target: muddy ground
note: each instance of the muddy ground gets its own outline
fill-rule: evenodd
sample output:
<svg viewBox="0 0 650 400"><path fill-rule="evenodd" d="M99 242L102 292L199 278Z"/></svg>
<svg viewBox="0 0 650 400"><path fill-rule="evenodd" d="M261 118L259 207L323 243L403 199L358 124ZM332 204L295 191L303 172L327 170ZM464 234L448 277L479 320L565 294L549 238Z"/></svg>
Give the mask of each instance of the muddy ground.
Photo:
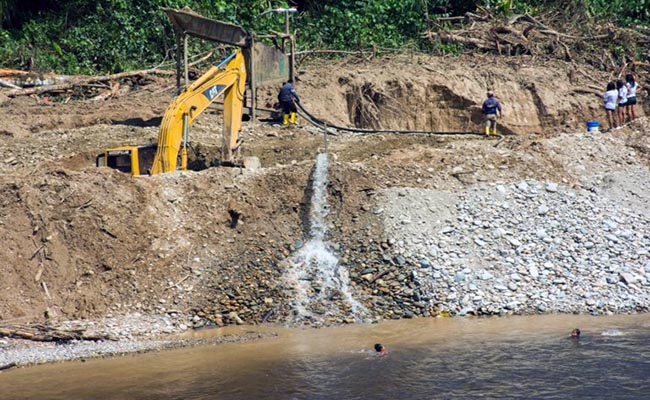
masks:
<svg viewBox="0 0 650 400"><path fill-rule="evenodd" d="M94 167L95 155L107 147L155 142L160 118L175 91L167 84L136 87L127 95L99 102L33 97L2 98L0 133L0 234L4 243L0 250L0 324L99 319L137 313L172 316L177 325L283 322L291 316L291 291L281 278L288 258L306 238L311 176L316 154L324 149L323 133L301 119L300 126L287 129L268 121L244 123L242 155L260 157L262 169L214 168L134 178L114 170ZM647 93L639 93L641 120L607 135L585 135L585 120L598 119L604 123L600 97L611 76L588 67L526 58L501 59L484 56L442 58L414 55L363 62L352 60L320 62L302 66L296 87L307 110L325 120L341 125L372 128L444 131L481 131L480 106L487 88L492 88L505 107L500 129L507 137L498 145L484 137L381 134L329 136L330 170L331 242L338 244L341 258L358 276L366 266L353 261L373 253L380 263L382 247L389 246L380 215L372 212L377 192L389 187L412 187L456 191L478 182L511 182L523 179L538 179L580 187L582 175L603 169L614 171L650 163L649 101ZM200 117L192 128L190 157L195 165L210 165L220 146L221 114L211 110ZM366 305L373 305L373 295L390 297L392 293L377 293L361 278L351 283ZM259 89L262 106L274 106L277 87ZM574 168L574 160L581 159L582 170Z"/></svg>

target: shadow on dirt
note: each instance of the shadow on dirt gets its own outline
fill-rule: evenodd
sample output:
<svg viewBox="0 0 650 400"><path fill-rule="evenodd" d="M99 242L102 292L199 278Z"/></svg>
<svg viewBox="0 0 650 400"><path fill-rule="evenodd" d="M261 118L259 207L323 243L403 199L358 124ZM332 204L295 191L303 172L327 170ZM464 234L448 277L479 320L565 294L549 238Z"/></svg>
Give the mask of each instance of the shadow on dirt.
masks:
<svg viewBox="0 0 650 400"><path fill-rule="evenodd" d="M122 120L111 120L112 124L119 125L133 126L140 127L159 127L163 117L156 117L146 120L139 118L129 118Z"/></svg>

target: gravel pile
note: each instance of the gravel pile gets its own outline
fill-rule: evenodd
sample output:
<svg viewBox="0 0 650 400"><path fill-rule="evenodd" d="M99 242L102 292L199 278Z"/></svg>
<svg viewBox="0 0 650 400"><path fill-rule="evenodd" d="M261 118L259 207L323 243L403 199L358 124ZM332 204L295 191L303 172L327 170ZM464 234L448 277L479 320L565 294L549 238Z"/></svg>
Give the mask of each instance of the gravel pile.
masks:
<svg viewBox="0 0 650 400"><path fill-rule="evenodd" d="M400 188L386 190L382 195L382 209L377 210L385 215L385 227L393 258L403 258L419 288L420 295L434 311L463 315L471 314L488 315L511 313L521 314L550 312L609 313L647 311L650 307L650 216L642 189L650 185L650 175L645 169L632 173L593 178L590 188L576 190L551 182L528 180L512 183L481 184L461 193L453 194L424 189Z"/></svg>

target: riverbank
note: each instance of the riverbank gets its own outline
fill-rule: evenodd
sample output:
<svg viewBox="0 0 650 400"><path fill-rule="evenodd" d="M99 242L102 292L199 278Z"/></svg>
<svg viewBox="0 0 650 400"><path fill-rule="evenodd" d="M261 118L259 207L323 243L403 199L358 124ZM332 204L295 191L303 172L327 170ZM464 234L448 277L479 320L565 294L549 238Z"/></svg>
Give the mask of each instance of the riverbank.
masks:
<svg viewBox="0 0 650 400"><path fill-rule="evenodd" d="M389 133L329 135L326 147L323 132L303 121L287 130L273 121L246 122L242 130L242 155L259 157L261 168L209 168L220 153L220 112L209 110L192 124L190 163L196 169L136 179L113 169L94 167L95 156L108 147L156 142L158 118L174 95L173 86L135 88L129 96L96 103L22 97L3 100L2 114L13 128L4 131L0 149L6 156L0 164L0 236L6 238L0 256L3 289L0 293L0 329L12 324L65 327L68 321L82 321L84 331L102 331L92 324L106 324L105 333L128 340L218 326L298 323L316 327L429 316L642 312L649 309L648 217L644 207L649 201L650 133L646 93L639 93L639 120L610 133L585 133L584 122L603 115L592 91L574 91L576 87L597 85L608 78L601 70L571 77L572 63L536 63L525 57L514 62L498 59L418 57L373 61L362 66L339 60L301 70L299 91L305 108L340 125L471 132L481 126L480 104L489 83L509 110L499 124L505 139L499 142L480 135L410 135ZM327 149L328 165L322 184L322 221L313 219L317 157ZM332 289L318 281L318 263L308 262L326 255ZM264 87L258 95L272 107L277 90ZM317 248L307 248L315 224L323 234ZM129 318L142 319L148 325L128 327ZM449 76L426 72L433 68L447 68ZM310 317L296 318L304 308ZM407 108L410 115L395 112Z"/></svg>
<svg viewBox="0 0 650 400"><path fill-rule="evenodd" d="M170 324L168 319L139 315L130 315L117 318L110 318L99 321L67 321L58 329L83 330L92 330L93 334L110 337L110 340L37 341L4 337L0 341L0 371L43 364L70 361L83 361L99 358L104 358L197 346L218 345L229 343L239 343L277 336L272 330L254 330L254 328L244 332L237 332L218 330L205 330L212 331L200 336L197 331L189 330L186 325L175 326Z"/></svg>

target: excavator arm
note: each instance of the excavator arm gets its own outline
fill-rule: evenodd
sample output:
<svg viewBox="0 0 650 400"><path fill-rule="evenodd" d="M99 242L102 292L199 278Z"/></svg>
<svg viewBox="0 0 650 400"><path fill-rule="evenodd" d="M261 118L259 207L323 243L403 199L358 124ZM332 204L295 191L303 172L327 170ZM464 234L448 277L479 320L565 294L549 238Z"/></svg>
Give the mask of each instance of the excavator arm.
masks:
<svg viewBox="0 0 650 400"><path fill-rule="evenodd" d="M164 114L159 133L157 149L150 172L154 174L169 172L176 170L179 151L181 151L181 167L184 171L187 167L187 150L188 130L194 119L204 111L219 96L224 95L222 163L232 163L239 143L239 133L241 129L243 104L246 79L245 61L242 51L238 50L218 65L214 66L180 94L169 106Z"/></svg>

